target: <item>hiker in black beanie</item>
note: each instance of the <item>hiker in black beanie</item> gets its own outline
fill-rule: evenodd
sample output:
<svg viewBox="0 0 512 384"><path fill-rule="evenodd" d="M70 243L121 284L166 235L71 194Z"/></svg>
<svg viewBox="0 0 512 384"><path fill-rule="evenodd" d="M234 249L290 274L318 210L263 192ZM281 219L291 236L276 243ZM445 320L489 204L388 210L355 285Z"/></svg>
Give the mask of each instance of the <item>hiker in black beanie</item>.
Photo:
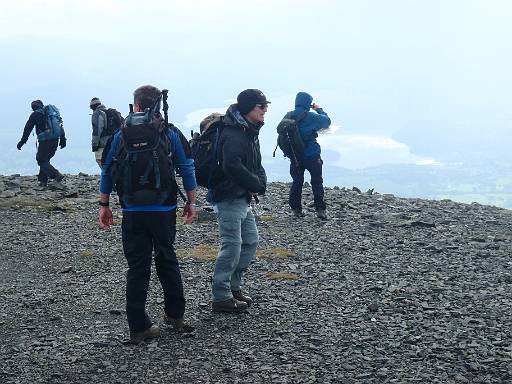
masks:
<svg viewBox="0 0 512 384"><path fill-rule="evenodd" d="M261 91L254 89L246 89L237 96L237 103L229 107L223 119L222 128L218 142L218 159L220 166L220 173L208 193L208 197L214 206L218 216L220 248L215 267L212 286L212 312L237 312L244 311L252 304L252 299L242 291L242 277L254 257L258 242L258 232L254 215L249 206L252 199L265 193L267 181L265 171L262 166L258 134L264 123L264 118L269 102Z"/></svg>

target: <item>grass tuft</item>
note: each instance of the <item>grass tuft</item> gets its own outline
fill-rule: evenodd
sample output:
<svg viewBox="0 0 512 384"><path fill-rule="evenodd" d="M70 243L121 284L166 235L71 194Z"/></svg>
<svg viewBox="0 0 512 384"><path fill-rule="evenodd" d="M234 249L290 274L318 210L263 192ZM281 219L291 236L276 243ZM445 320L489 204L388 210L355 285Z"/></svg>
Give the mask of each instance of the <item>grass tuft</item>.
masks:
<svg viewBox="0 0 512 384"><path fill-rule="evenodd" d="M265 275L270 279L272 280L285 281L294 281L299 279L298 275L286 272L269 272Z"/></svg>
<svg viewBox="0 0 512 384"><path fill-rule="evenodd" d="M255 255L259 258L264 258L276 260L276 259L280 260L295 256L296 254L293 252L285 248L279 247L275 248L269 248L258 250Z"/></svg>
<svg viewBox="0 0 512 384"><path fill-rule="evenodd" d="M218 252L218 246L208 245L198 245L192 248L186 248L176 249L176 253L177 257L181 259L190 258L200 261L206 262L209 261L213 261L216 259Z"/></svg>

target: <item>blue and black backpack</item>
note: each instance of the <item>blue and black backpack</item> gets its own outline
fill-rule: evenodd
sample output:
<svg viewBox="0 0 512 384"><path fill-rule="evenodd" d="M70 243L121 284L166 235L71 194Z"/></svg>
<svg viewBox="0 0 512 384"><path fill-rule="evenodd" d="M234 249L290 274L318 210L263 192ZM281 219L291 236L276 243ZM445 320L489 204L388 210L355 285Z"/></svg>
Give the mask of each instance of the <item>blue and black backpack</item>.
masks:
<svg viewBox="0 0 512 384"><path fill-rule="evenodd" d="M124 125L121 129L121 140L117 152L114 156L111 172L115 189L118 194L123 205L154 205L171 204L175 202L177 190L170 143L167 133L169 129L160 114L148 108L144 113L130 113L126 119Z"/></svg>
<svg viewBox="0 0 512 384"><path fill-rule="evenodd" d="M44 117L45 125L45 130L39 133L37 136L38 141L44 141L53 140L57 139L61 137L63 132L63 120L57 107L50 104L45 106L39 111L43 113Z"/></svg>

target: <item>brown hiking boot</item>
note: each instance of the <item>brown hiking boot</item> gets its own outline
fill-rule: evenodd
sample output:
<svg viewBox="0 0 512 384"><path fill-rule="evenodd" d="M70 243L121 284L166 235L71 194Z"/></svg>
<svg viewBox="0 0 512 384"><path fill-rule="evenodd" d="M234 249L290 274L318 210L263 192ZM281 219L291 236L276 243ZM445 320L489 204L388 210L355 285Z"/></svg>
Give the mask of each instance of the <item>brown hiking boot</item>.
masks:
<svg viewBox="0 0 512 384"><path fill-rule="evenodd" d="M191 333L195 331L195 327L186 323L185 323L183 318L177 318L179 319L173 318L171 317L166 314L164 314L164 323L171 326L175 332L184 333Z"/></svg>
<svg viewBox="0 0 512 384"><path fill-rule="evenodd" d="M243 312L247 310L248 306L246 302L238 300L234 298L231 298L226 300L220 301L212 301L212 312Z"/></svg>
<svg viewBox="0 0 512 384"><path fill-rule="evenodd" d="M239 291L232 291L233 296L236 300L241 301L246 303L248 307L250 307L253 301L251 297L244 294L242 290L237 290Z"/></svg>
<svg viewBox="0 0 512 384"><path fill-rule="evenodd" d="M160 330L158 326L154 325L153 325L146 330L141 332L130 332L130 336L129 343L132 344L139 344L148 339L150 339L155 338L160 336Z"/></svg>
<svg viewBox="0 0 512 384"><path fill-rule="evenodd" d="M317 217L323 220L327 220L327 217L325 209L319 209L315 212L317 213Z"/></svg>

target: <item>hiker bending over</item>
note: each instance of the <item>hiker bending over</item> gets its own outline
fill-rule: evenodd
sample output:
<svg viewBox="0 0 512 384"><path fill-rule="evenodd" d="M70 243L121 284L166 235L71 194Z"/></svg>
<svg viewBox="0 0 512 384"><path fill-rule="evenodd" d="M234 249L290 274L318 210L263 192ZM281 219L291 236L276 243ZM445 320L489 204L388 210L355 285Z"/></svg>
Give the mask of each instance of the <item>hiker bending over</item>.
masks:
<svg viewBox="0 0 512 384"><path fill-rule="evenodd" d="M38 144L36 158L39 168L38 181L40 186L46 187L49 179L54 179L58 184L65 178L59 171L50 164L50 161L55 154L58 146L62 149L66 146L66 139L61 117L57 108L52 105L45 106L41 100L36 100L31 103L32 112L25 126L21 140L16 144L19 151L26 142L35 125Z"/></svg>
<svg viewBox="0 0 512 384"><path fill-rule="evenodd" d="M312 103L313 99L312 96L305 92L300 92L296 95L295 104L295 109L289 112L289 116L298 120L298 129L304 145L303 153L297 154L298 161L290 161L290 174L293 181L289 193L289 204L295 216L299 217L303 216L301 200L302 189L304 182L304 173L307 169L311 177L311 184L314 197L314 204L318 218L327 219L323 185L322 170L323 161L320 156L321 150L320 146L316 140L319 130L330 127L331 122L328 116L318 104ZM310 108L317 112L309 112Z"/></svg>
<svg viewBox="0 0 512 384"><path fill-rule="evenodd" d="M261 155L258 134L264 123L264 117L269 103L261 91L254 89L247 89L238 95L236 104L231 105L224 116L218 141L219 170L209 191L209 200L214 204L218 217L219 235L221 243L214 270L212 289L212 310L216 312L234 312L245 311L252 302L251 298L243 293L241 286L243 275L254 257L258 243L258 233L254 216L249 205L253 196L264 194L266 189L266 175L261 163Z"/></svg>
<svg viewBox="0 0 512 384"><path fill-rule="evenodd" d="M181 275L174 248L176 224L177 186L174 169L179 169L187 196L187 200L183 214L186 223L191 223L195 215L195 189L196 185L193 161L190 156L187 140L181 140L182 135L172 124L168 124L159 112L163 94L156 87L147 85L137 88L134 93L133 111L126 118L124 128L114 135L111 146L103 164L100 187L100 205L99 220L102 227L109 230L113 222L112 212L109 206L109 197L114 185L123 209L122 230L122 241L124 254L128 264L126 291L126 309L131 342L136 344L159 335L159 327L153 324L145 309L147 294L151 271L153 248L155 252L155 266L164 294L164 321L178 331L191 330L184 323L185 300ZM164 114L167 118L166 98L164 98Z"/></svg>

